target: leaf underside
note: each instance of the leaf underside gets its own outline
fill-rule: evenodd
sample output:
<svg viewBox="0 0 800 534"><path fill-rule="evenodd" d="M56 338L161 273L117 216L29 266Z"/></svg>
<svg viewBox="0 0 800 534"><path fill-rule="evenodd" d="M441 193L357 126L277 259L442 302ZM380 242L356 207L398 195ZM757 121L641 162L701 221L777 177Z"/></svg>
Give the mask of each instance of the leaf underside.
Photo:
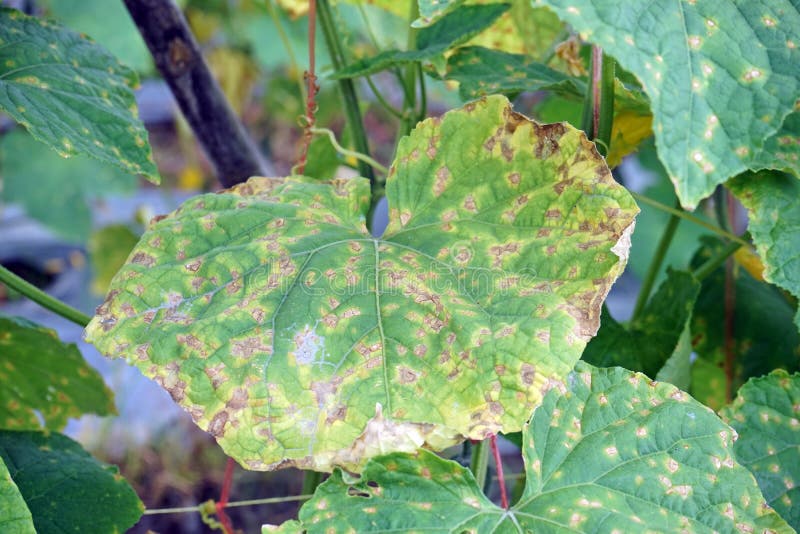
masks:
<svg viewBox="0 0 800 534"><path fill-rule="evenodd" d="M87 38L48 21L27 16L16 10L0 7L0 109L25 126L34 137L49 146L64 157L85 154L119 167L131 174L141 174L157 184L159 176L153 160L146 130L137 115L132 87L137 83L136 73L118 62L110 53Z"/></svg>
<svg viewBox="0 0 800 534"><path fill-rule="evenodd" d="M298 520L284 524L277 532L328 532L347 533L388 532L476 533L534 532L538 534L570 532L760 532L789 533L794 531L766 504L751 474L733 459L734 432L710 410L670 384L651 382L647 377L618 368L599 369L580 362L563 389L550 391L523 431L526 488L518 503L506 512L484 497L469 471L455 462L444 460L425 450L414 455L398 453L371 460L358 481L347 480L337 470L302 508Z"/></svg>
<svg viewBox="0 0 800 534"><path fill-rule="evenodd" d="M587 40L601 46L640 80L652 103L655 136L659 155L673 182L683 206L692 208L719 184L749 168L762 168L768 158L760 152L766 140L780 129L785 117L793 110L800 88L800 15L797 0L738 0L723 2L712 0L648 2L632 0L536 0L536 5L548 5Z"/></svg>
<svg viewBox="0 0 800 534"><path fill-rule="evenodd" d="M197 197L151 227L113 282L108 297L87 329L87 339L111 357L124 357L166 388L202 428L215 435L226 452L251 469L269 469L291 465L326 471L339 464L355 471L368 457L397 450L412 451L423 444L439 449L466 438L481 439L491 433L519 430L543 394L566 376L597 329L601 303L625 264L636 206L629 194L615 183L603 161L582 133L563 124L539 125L513 112L505 97L489 97L421 124L401 142L388 178L389 225L382 239L370 237L363 224L369 196L368 183L363 178L322 183L301 177L281 179L257 178L220 194Z"/></svg>

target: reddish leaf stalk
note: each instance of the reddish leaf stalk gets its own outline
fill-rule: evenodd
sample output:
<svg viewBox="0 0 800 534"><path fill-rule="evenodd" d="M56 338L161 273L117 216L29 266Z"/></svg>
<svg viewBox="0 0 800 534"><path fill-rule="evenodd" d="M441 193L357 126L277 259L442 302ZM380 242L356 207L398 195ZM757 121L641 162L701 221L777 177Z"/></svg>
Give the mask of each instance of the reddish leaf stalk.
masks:
<svg viewBox="0 0 800 534"><path fill-rule="evenodd" d="M227 460L222 489L219 501L215 505L217 515L223 527L225 534L233 534L234 532L233 526L231 521L224 510L228 503L232 481L234 465L234 461L230 456Z"/></svg>
<svg viewBox="0 0 800 534"><path fill-rule="evenodd" d="M316 0L309 1L308 25L309 37L309 70L305 72L304 77L307 84L306 115L303 117L304 127L304 131L300 154L296 170L297 174L303 174L307 160L308 152L313 135L312 130L315 124L315 116L317 109L315 98L319 88L317 84L317 78L315 74L315 44L316 22Z"/></svg>
<svg viewBox="0 0 800 534"><path fill-rule="evenodd" d="M593 136L596 137L599 135L600 127L601 100L602 84L601 85L603 62L603 51L601 47L597 46L591 47L592 61L592 81L591 88L594 105L592 108L592 126Z"/></svg>
<svg viewBox="0 0 800 534"><path fill-rule="evenodd" d="M735 358L735 294L734 261L733 257L729 257L726 261L725 268L724 301L724 343L723 347L724 353L725 393L726 403L731 403L733 399L733 389ZM732 233L736 233L735 223L736 207L733 195L726 191L727 207L727 214Z"/></svg>
<svg viewBox="0 0 800 534"><path fill-rule="evenodd" d="M508 510L509 505L501 457L497 443L497 438L494 434L490 436L490 446L496 465L497 474L501 497L501 504L504 509Z"/></svg>

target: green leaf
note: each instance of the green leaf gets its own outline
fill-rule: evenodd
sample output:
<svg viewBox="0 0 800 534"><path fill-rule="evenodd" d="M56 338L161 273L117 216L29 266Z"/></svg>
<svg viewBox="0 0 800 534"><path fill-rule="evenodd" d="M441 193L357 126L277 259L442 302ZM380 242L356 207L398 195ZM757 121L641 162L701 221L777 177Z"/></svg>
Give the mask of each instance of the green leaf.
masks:
<svg viewBox="0 0 800 534"><path fill-rule="evenodd" d="M739 436L734 446L736 459L753 473L768 503L795 529L800 529L800 374L790 375L781 369L766 376L749 380L740 390L734 402L721 411L722 418L737 431Z"/></svg>
<svg viewBox="0 0 800 534"><path fill-rule="evenodd" d="M257 178L224 193L197 197L149 229L113 283L109 296L87 329L87 339L111 357L124 357L162 385L194 416L196 423L216 436L227 453L254 470L294 465L326 471L339 464L354 469L370 456L393 450L414 450L425 442L436 448L499 431L517 431L544 393L568 373L598 326L600 304L624 266L636 206L629 194L614 181L602 159L582 133L563 124L539 125L514 112L504 97L490 97L421 123L400 145L386 184L390 222L381 240L370 236L363 223L369 200L369 185L363 178L322 183L305 177Z"/></svg>
<svg viewBox="0 0 800 534"><path fill-rule="evenodd" d="M735 361L733 368L732 393L750 378L767 374L778 367L793 372L800 370L800 335L794 322L795 308L778 289L755 279L743 268L734 268L735 300L732 347ZM694 349L699 357L692 366L692 396L718 411L725 403L725 310L725 274L723 266L703 281L692 318L692 330ZM723 247L717 239L704 238L704 246L692 262L696 267L717 253Z"/></svg>
<svg viewBox="0 0 800 534"><path fill-rule="evenodd" d="M763 275L764 279L788 291L796 297L800 297L800 231L800 182L795 178L779 172L764 171L757 173L747 173L728 182L727 186L748 210L749 221L748 227L765 267ZM800 329L800 311L795 315L795 323Z"/></svg>
<svg viewBox="0 0 800 534"><path fill-rule="evenodd" d="M332 79L350 78L369 75L399 65L415 62L433 60L448 50L466 42L493 23L497 18L509 9L510 4L499 3L495 4L462 6L429 27L419 30L416 41L416 49L407 51L395 50L386 50L374 56L357 61L334 73Z"/></svg>
<svg viewBox="0 0 800 534"><path fill-rule="evenodd" d="M462 98L468 100L489 94L504 93L508 94L524 91L551 90L578 98L582 97L586 89L584 82L552 69L541 63L532 61L525 55L508 53L477 46L462 47L448 58L446 78L459 82L459 90Z"/></svg>
<svg viewBox="0 0 800 534"><path fill-rule="evenodd" d="M69 419L88 413L107 415L116 413L112 393L106 386L98 373L86 363L75 345L62 343L54 331L38 326L23 319L0 316L0 382L3 386L0 390L0 428L15 429L38 429L43 426L53 430L61 430Z"/></svg>
<svg viewBox="0 0 800 534"><path fill-rule="evenodd" d="M2 459L0 457L0 530L8 534L36 534L31 514L25 502Z"/></svg>
<svg viewBox="0 0 800 534"><path fill-rule="evenodd" d="M143 175L158 184L159 176L152 158L147 133L137 115L132 87L138 82L135 72L122 65L104 49L90 40L54 23L31 17L7 8L0 8L0 109L24 125L36 139L46 144L64 157L85 154L119 167L129 173Z"/></svg>
<svg viewBox="0 0 800 534"><path fill-rule="evenodd" d="M564 32L564 25L553 12L546 8L536 8L532 6L530 0L512 0L510 9L495 21L491 26L469 41L469 44L516 54L526 54L529 58L539 61L545 60L556 41Z"/></svg>
<svg viewBox="0 0 800 534"><path fill-rule="evenodd" d="M144 506L126 481L120 476L116 467L101 463L92 457L77 443L65 436L57 433L47 434L39 432L0 430L0 455L32 515L36 531L40 534L60 534L68 530L78 532L123 532L136 523L144 510Z"/></svg>
<svg viewBox="0 0 800 534"><path fill-rule="evenodd" d="M42 222L59 235L73 242L85 243L90 236L92 224L92 215L89 203L92 199L115 193L129 193L136 190L138 179L115 168L85 156L79 156L65 160L21 130L16 130L0 137L0 161L3 171L3 188L0 195L5 202L18 203L23 206L29 216Z"/></svg>
<svg viewBox="0 0 800 534"><path fill-rule="evenodd" d="M88 250L93 270L92 291L97 294L104 295L107 291L113 277L124 264L130 253L138 242L139 238L128 226L120 224L106 226L92 234L88 244Z"/></svg>
<svg viewBox="0 0 800 534"><path fill-rule="evenodd" d="M752 170L775 169L793 173L796 176L800 176L800 111L795 111L786 117L780 129L777 133L765 140L764 146L755 156L750 165Z"/></svg>
<svg viewBox="0 0 800 534"><path fill-rule="evenodd" d="M670 358L675 357L673 365L682 359L688 360L688 356L691 352L691 346L680 342L689 326L695 301L701 286L690 273L668 270L667 278L651 298L640 317L628 328L616 322L605 309L601 319L601 326L596 336L588 344L582 356L582 360L597 366L621 366L654 377Z"/></svg>
<svg viewBox="0 0 800 534"><path fill-rule="evenodd" d="M349 481L338 470L316 490L314 497L300 509L300 523L306 532L522 532L548 533L567 532L645 532L647 528L663 532L760 532L789 533L793 531L765 502L751 474L733 460L734 433L713 412L671 385L649 381L647 377L621 369L597 369L581 362L567 380L568 388L551 389L523 432L526 487L520 501L507 511L497 507L482 494L468 469L423 450L415 454L393 454L370 461L359 480ZM299 531L295 522L283 532Z"/></svg>
<svg viewBox="0 0 800 534"><path fill-rule="evenodd" d="M779 130L785 118L793 109L800 87L800 17L796 0L737 0L726 2L707 0L668 2L643 2L636 0L537 0L536 5L548 5L586 39L601 46L640 80L652 103L655 136L659 154L684 206L691 208L713 191L716 186L753 165L752 157L764 146L764 140Z"/></svg>

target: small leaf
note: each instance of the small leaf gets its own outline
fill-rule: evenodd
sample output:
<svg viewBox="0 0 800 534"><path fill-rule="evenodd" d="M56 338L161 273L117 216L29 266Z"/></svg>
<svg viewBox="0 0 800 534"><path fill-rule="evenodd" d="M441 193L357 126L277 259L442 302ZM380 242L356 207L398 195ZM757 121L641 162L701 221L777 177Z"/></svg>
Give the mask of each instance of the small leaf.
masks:
<svg viewBox="0 0 800 534"><path fill-rule="evenodd" d="M498 508L481 493L468 469L423 450L414 455L397 453L369 461L359 480L350 483L337 470L300 510L300 525L292 521L283 532L384 532L399 531L504 533L509 532L645 532L649 528L664 532L759 532L792 533L792 529L766 504L751 474L733 460L734 433L713 412L671 385L649 381L647 377L621 369L598 369L580 362L562 390L551 389L523 432L526 488L518 503L509 510Z"/></svg>
<svg viewBox="0 0 800 534"><path fill-rule="evenodd" d="M640 80L652 103L655 136L659 154L685 207L692 208L719 184L755 164L752 159L763 147L764 141L780 129L785 117L793 110L800 86L800 15L797 2L788 0L765 0L646 2L635 0L536 0L535 5L548 5L587 40L600 46Z"/></svg>
<svg viewBox="0 0 800 534"><path fill-rule="evenodd" d="M18 11L0 7L0 108L26 127L31 134L64 157L85 154L119 167L131 174L141 174L157 184L159 176L152 158L147 132L137 117L134 97L131 87L138 83L135 72L122 65L104 49L90 40L54 23L27 16Z"/></svg>
<svg viewBox="0 0 800 534"><path fill-rule="evenodd" d="M462 98L466 100L490 94L545 90L552 90L558 93L580 98L587 90L584 82L552 69L541 63L531 61L528 56L503 52L477 46L459 48L448 58L446 78L459 82L459 90Z"/></svg>
<svg viewBox="0 0 800 534"><path fill-rule="evenodd" d="M7 534L36 534L31 514L17 486L13 480L2 458L0 456L0 530Z"/></svg>
<svg viewBox="0 0 800 534"><path fill-rule="evenodd" d="M450 13L429 27L421 29L417 35L415 51L387 50L374 56L357 61L334 73L332 79L350 78L369 75L395 66L413 62L433 60L448 50L464 43L490 25L502 14L510 8L509 4L499 3L497 4L463 6Z"/></svg>
<svg viewBox="0 0 800 534"><path fill-rule="evenodd" d="M601 321L601 326L596 336L588 344L582 356L583 360L594 365L603 367L620 366L655 377L670 358L675 358L671 365L676 365L680 360L685 360L688 368L688 357L691 352L691 344L681 343L681 339L685 337L691 321L692 311L701 286L690 273L668 270L667 278L648 302L640 317L628 329L616 322L605 309Z"/></svg>
<svg viewBox="0 0 800 534"><path fill-rule="evenodd" d="M768 503L795 529L800 529L800 373L790 375L782 370L776 370L767 376L751 379L740 389L734 402L721 410L721 417L738 432L739 437L734 446L736 459L753 473Z"/></svg>
<svg viewBox="0 0 800 534"><path fill-rule="evenodd" d="M115 193L132 193L139 183L136 177L94 159L81 155L65 160L18 128L0 137L0 161L3 171L3 186L0 196L4 201L22 205L29 216L42 222L59 235L75 243L85 243L90 236L92 224L91 200Z"/></svg>
<svg viewBox="0 0 800 534"><path fill-rule="evenodd" d="M630 195L616 183L595 148L582 133L563 124L539 125L514 112L505 98L492 96L423 123L401 141L386 184L390 221L382 239L372 238L363 223L369 200L369 185L363 178L322 183L305 177L257 178L226 192L194 198L150 228L114 281L109 296L87 329L87 339L111 357L124 357L166 388L221 445L230 455L254 470L294 465L326 471L340 464L354 470L371 456L394 450L414 450L426 441L434 449L500 431L517 431L543 394L569 372L598 325L600 304L624 266L636 207Z"/></svg>
<svg viewBox="0 0 800 534"><path fill-rule="evenodd" d="M97 461L71 439L58 433L47 434L39 432L0 430L0 458L5 464L32 516L36 531L40 534L61 534L67 528L76 532L123 532L136 523L142 514L144 507L134 491L119 474L117 468Z"/></svg>
<svg viewBox="0 0 800 534"><path fill-rule="evenodd" d="M116 413L112 393L104 383L102 377L92 368L88 366L75 345L62 343L54 331L39 326L22 319L0 316L0 382L3 386L0 390L0 428L13 429L38 429L43 427L54 430L61 430L70 418L75 418L87 413L106 415Z"/></svg>
<svg viewBox="0 0 800 534"><path fill-rule="evenodd" d="M786 290L796 297L800 298L800 256L798 252L800 245L800 182L795 178L779 172L764 171L757 173L747 173L728 182L727 186L748 210L749 221L748 227L765 267L763 274L764 279ZM795 323L800 329L800 311L795 316Z"/></svg>
<svg viewBox="0 0 800 534"><path fill-rule="evenodd" d="M764 375L777 368L784 368L791 372L800 371L800 335L793 321L796 309L777 288L757 281L742 267L734 268L735 300L732 347L734 358L732 389L733 393L751 377ZM717 411L725 404L725 309L724 305L725 283L724 265L703 280L692 320L692 330L694 349L698 356L692 368L692 395ZM698 266L718 252L723 246L716 239L704 238L704 246L692 262L694 266Z"/></svg>

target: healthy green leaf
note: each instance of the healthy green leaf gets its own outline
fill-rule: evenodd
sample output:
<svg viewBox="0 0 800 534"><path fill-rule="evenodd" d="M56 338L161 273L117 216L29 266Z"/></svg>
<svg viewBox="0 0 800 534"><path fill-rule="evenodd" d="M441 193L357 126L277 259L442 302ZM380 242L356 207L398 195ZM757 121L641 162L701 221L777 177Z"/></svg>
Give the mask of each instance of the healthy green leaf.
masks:
<svg viewBox="0 0 800 534"><path fill-rule="evenodd" d="M794 531L766 504L751 474L733 460L734 433L713 412L671 385L649 381L647 377L621 369L598 369L580 362L563 387L551 389L523 432L526 487L520 501L507 511L491 503L477 486L470 472L455 462L444 460L429 452L387 455L369 462L359 480L346 480L339 470L316 490L314 497L301 508L299 522L292 522L277 532L434 532L449 533L534 532L538 534L569 532L760 532L789 533Z"/></svg>
<svg viewBox="0 0 800 534"><path fill-rule="evenodd" d="M65 436L57 433L46 434L41 432L0 430L0 456L32 515L35 528L39 534L60 534L68 530L75 532L123 532L137 522L145 508L133 490L119 474L117 468L97 461L77 443Z"/></svg>
<svg viewBox="0 0 800 534"><path fill-rule="evenodd" d="M5 202L21 204L29 216L42 222L55 232L70 241L83 244L90 236L92 225L91 200L115 193L131 193L137 188L138 178L108 165L83 155L65 160L20 129L8 133L0 138L0 162L3 172L3 186L0 196Z"/></svg>
<svg viewBox="0 0 800 534"><path fill-rule="evenodd" d="M721 411L722 418L737 431L739 436L734 446L736 459L753 473L768 503L795 529L800 529L800 373L790 375L783 370L776 370L768 376L750 379L740 390L734 402Z"/></svg>
<svg viewBox="0 0 800 534"><path fill-rule="evenodd" d="M499 16L509 9L510 4L498 3L494 4L463 6L448 14L429 27L421 29L416 37L416 50L386 50L374 56L357 61L334 73L332 79L350 78L369 75L395 66L413 62L434 60L448 50L464 43L492 24Z"/></svg>
<svg viewBox="0 0 800 534"><path fill-rule="evenodd" d="M5 533L10 534L36 534L30 511L25 502L2 459L0 457L0 530Z"/></svg>
<svg viewBox="0 0 800 534"><path fill-rule="evenodd" d="M55 332L22 319L0 316L0 382L3 386L0 390L0 428L13 429L37 429L44 427L53 430L61 430L70 418L89 413L104 415L116 413L112 393L95 370L88 366L75 345L61 343Z"/></svg>
<svg viewBox="0 0 800 534"><path fill-rule="evenodd" d="M765 267L763 275L764 279L788 291L796 297L800 297L800 218L800 182L795 178L779 172L764 171L757 173L747 173L728 182L728 187L747 209L749 218L748 227ZM800 311L795 317L795 323L800 329Z"/></svg>
<svg viewBox="0 0 800 534"><path fill-rule="evenodd" d="M459 82L459 91L462 98L466 100L497 93L512 93L526 91L551 90L578 98L582 97L586 89L584 82L552 69L541 63L531 61L528 56L503 52L477 46L460 48L448 58L446 78Z"/></svg>
<svg viewBox="0 0 800 534"><path fill-rule="evenodd" d="M711 193L717 185L749 168L766 139L779 130L785 118L793 109L800 87L800 14L796 0L764 0L643 2L635 0L536 0L536 5L548 5L586 39L601 46L640 80L652 103L654 128L659 155L675 185L682 204L690 209Z"/></svg>
<svg viewBox="0 0 800 534"><path fill-rule="evenodd" d="M601 302L624 266L636 206L629 194L616 183L595 148L582 133L563 124L539 125L514 112L504 97L490 97L421 123L400 145L386 184L390 223L381 240L371 237L363 224L369 197L368 183L361 178L323 183L299 176L282 179L257 178L226 192L194 198L150 228L112 284L111 293L87 329L87 339L111 357L124 357L165 387L202 427L215 435L227 453L254 470L294 465L326 471L339 464L355 469L370 456L394 450L414 450L425 442L435 448L500 431L517 431L546 391L566 376L597 329Z"/></svg>
<svg viewBox="0 0 800 534"><path fill-rule="evenodd" d="M688 356L691 352L691 344L679 343L689 327L695 302L701 286L690 273L668 270L667 278L651 298L640 317L627 328L616 322L604 308L601 320L601 326L596 336L588 344L582 356L583 360L594 365L603 367L620 366L654 377L670 358L675 357L674 363L682 359L688 360Z"/></svg>
<svg viewBox="0 0 800 534"><path fill-rule="evenodd" d="M135 72L122 65L104 49L90 40L54 23L27 16L18 11L0 7L0 109L25 126L32 135L65 157L84 154L115 165L132 174L141 174L158 183L159 175L152 158L146 130L137 117L134 95L131 89L138 81Z"/></svg>
<svg viewBox="0 0 800 534"><path fill-rule="evenodd" d="M800 335L794 322L795 308L778 289L755 279L743 268L734 268L735 300L732 347L735 361L731 391L734 392L750 378L767 374L777 368L784 368L791 372L800 371ZM692 318L692 330L694 349L698 356L692 368L692 395L713 409L718 410L725 404L725 309L724 305L725 285L724 265L703 281ZM715 254L723 247L716 239L704 238L704 246L693 261L693 266L698 266Z"/></svg>

